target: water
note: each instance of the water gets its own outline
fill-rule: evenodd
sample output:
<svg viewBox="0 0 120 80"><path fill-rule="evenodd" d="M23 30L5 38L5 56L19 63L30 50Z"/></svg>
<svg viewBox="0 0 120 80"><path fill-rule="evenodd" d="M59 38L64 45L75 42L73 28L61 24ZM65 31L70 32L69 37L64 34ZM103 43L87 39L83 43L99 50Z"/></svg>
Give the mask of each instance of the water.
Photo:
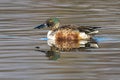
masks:
<svg viewBox="0 0 120 80"><path fill-rule="evenodd" d="M62 0L8 0L1 0L0 3L0 80L119 80L120 78L120 8L120 1L118 0ZM48 30L37 30L33 29L34 27L39 25L39 24L44 22L48 17L56 17L60 18L61 22L61 24L71 24L82 25L99 26L103 27L100 30L100 34L97 35L99 48L93 48L77 50L68 52L68 51L64 52L60 52L60 58L56 60L50 60L45 53L40 51L36 51L36 46L39 46L41 50L45 51L49 51L50 47L47 45L47 41L43 40L40 40L40 38L45 38Z"/></svg>

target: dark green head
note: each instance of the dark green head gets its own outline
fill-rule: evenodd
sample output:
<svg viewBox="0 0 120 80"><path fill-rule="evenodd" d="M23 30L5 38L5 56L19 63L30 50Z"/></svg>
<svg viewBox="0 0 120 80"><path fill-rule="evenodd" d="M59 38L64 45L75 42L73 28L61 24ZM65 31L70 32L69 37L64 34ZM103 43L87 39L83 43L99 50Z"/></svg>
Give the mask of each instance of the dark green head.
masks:
<svg viewBox="0 0 120 80"><path fill-rule="evenodd" d="M58 23L59 23L59 19L57 18L50 18L46 20L46 25L47 23L48 27L53 26Z"/></svg>
<svg viewBox="0 0 120 80"><path fill-rule="evenodd" d="M55 17L47 19L45 23L40 25L34 28L36 29L40 29L46 27L48 27L52 29L58 28L60 23L59 24L59 19Z"/></svg>

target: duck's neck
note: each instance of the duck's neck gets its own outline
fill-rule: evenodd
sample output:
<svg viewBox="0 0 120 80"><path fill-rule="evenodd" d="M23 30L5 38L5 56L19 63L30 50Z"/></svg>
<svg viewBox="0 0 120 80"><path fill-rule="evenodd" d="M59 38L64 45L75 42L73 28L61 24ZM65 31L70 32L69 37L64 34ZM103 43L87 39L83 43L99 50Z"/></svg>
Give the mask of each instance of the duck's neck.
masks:
<svg viewBox="0 0 120 80"><path fill-rule="evenodd" d="M52 28L51 30L53 30L57 29L60 25L60 23L56 23Z"/></svg>

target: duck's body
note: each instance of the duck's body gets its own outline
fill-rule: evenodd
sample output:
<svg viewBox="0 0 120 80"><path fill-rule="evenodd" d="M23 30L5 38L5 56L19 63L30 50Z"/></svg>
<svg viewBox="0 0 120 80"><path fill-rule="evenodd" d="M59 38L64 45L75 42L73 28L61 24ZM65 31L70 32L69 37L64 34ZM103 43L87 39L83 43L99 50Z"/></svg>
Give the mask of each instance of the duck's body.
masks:
<svg viewBox="0 0 120 80"><path fill-rule="evenodd" d="M78 26L72 25L65 25L63 26L62 26L53 30L50 30L47 35L48 40L49 39L56 40L84 40L87 39L85 40L90 39L91 35L89 35L83 31L80 31Z"/></svg>
<svg viewBox="0 0 120 80"><path fill-rule="evenodd" d="M51 18L47 20L44 26L43 24L35 28L43 28L43 26L47 27L46 26L50 28L52 30L48 31L47 38L53 40L69 40L67 41L72 40L87 40L91 38L94 34L98 33L97 27L98 29L99 27L84 26L69 25L58 26L60 25L58 24L60 24L58 19L56 18Z"/></svg>
<svg viewBox="0 0 120 80"><path fill-rule="evenodd" d="M99 32L99 31L96 29L101 27L82 26L70 25L66 25L60 26L59 19L55 18L49 18L51 19L47 19L45 23L40 25L34 28L36 29L47 28L47 27L50 28L50 29L47 34L47 42L49 46L53 47L53 46L60 50L68 50L76 48L85 47L89 47L98 48L97 42L94 41L92 37Z"/></svg>
<svg viewBox="0 0 120 80"><path fill-rule="evenodd" d="M100 27L93 27L87 26L83 26L69 25L65 25L60 27L59 27L49 31L47 35L48 40L49 39L56 40L88 40L89 39L94 35L100 31L96 30L96 29Z"/></svg>

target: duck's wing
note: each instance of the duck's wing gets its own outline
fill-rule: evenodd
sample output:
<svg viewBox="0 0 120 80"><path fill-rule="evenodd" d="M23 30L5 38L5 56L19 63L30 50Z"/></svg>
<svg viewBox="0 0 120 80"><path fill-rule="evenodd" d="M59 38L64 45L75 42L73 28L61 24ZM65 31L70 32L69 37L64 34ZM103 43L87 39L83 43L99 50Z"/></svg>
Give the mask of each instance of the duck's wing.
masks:
<svg viewBox="0 0 120 80"><path fill-rule="evenodd" d="M99 32L98 29L98 28L102 28L101 27L97 27L87 26L80 26L76 28L81 32L84 32L88 34L95 34Z"/></svg>

